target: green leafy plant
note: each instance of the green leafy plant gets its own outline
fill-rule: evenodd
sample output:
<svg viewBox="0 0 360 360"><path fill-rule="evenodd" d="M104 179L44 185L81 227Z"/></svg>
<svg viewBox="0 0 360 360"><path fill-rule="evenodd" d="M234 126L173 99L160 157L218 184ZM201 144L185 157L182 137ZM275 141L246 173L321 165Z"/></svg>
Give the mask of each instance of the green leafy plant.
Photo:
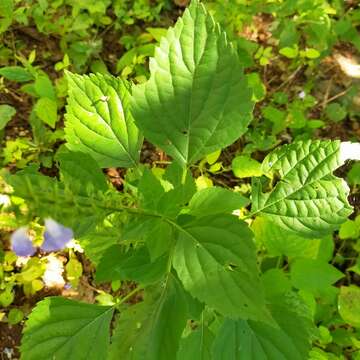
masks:
<svg viewBox="0 0 360 360"><path fill-rule="evenodd" d="M141 85L130 84L125 80L102 74L78 75L67 73L69 91L65 128L67 149L60 150L56 157L60 169L59 179L42 175L34 165L12 175L4 174L15 196L25 199L28 217L50 217L71 228L87 255L96 266L96 282L132 281L134 289L115 300L112 306L93 305L52 296L38 303L26 322L21 347L22 359L182 359L306 359L313 341L326 344L326 336L314 324L316 300L331 304L336 290L332 285L344 275L329 262L325 250L333 246L328 235L345 223L353 210L347 199L349 190L345 182L332 173L345 162L340 141L320 140L305 140L278 147L259 164L249 157L234 159L233 168L240 177L245 175L235 167L253 163L251 199L233 191L215 186L198 191L192 173L195 163L205 157L210 165L217 161L220 150L230 145L247 131L253 108L253 92L249 86L237 54L224 32L200 2L194 1L160 42L150 63L150 79ZM143 136L174 159L166 169L150 169L139 162ZM359 320L350 316L353 298L358 298L358 291L343 286L340 293L341 317L355 327ZM123 192L119 192L109 185L102 171L103 167L127 167ZM279 266L269 266L273 256L267 257L263 248L289 235L293 247L277 246L272 249ZM289 276L282 269L283 256L288 256ZM238 219L235 210L242 210L246 218Z"/></svg>

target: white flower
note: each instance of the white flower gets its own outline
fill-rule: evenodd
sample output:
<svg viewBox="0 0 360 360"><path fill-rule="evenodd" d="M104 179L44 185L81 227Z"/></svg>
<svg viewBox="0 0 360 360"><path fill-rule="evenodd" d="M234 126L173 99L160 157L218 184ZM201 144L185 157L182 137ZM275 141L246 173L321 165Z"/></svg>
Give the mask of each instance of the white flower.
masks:
<svg viewBox="0 0 360 360"><path fill-rule="evenodd" d="M343 164L348 160L360 160L360 143L342 142L340 145L340 158L341 164Z"/></svg>
<svg viewBox="0 0 360 360"><path fill-rule="evenodd" d="M360 66L355 60L351 58L347 58L339 54L335 56L335 58L342 70L347 76L354 78L360 78Z"/></svg>
<svg viewBox="0 0 360 360"><path fill-rule="evenodd" d="M47 287L62 287L65 285L65 281L62 275L64 271L63 263L57 258L53 255L52 254L48 256L47 257L47 263L45 272L42 278L44 282Z"/></svg>
<svg viewBox="0 0 360 360"><path fill-rule="evenodd" d="M79 242L73 239L71 241L67 243L66 247L70 249L72 249L76 252L83 253L84 251L84 250L79 243Z"/></svg>
<svg viewBox="0 0 360 360"><path fill-rule="evenodd" d="M6 355L7 359L11 360L12 358L13 360L14 350L11 348L5 347L3 350L3 354Z"/></svg>
<svg viewBox="0 0 360 360"><path fill-rule="evenodd" d="M2 206L7 207L11 204L10 197L8 195L0 194L0 205L4 205Z"/></svg>
<svg viewBox="0 0 360 360"><path fill-rule="evenodd" d="M298 95L298 96L300 99L304 99L306 96L306 95L305 91L301 91Z"/></svg>

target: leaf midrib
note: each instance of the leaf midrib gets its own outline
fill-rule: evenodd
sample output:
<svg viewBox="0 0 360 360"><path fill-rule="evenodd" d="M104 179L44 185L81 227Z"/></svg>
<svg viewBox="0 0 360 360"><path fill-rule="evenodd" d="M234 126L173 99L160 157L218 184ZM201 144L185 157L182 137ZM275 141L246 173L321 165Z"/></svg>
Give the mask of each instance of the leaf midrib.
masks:
<svg viewBox="0 0 360 360"><path fill-rule="evenodd" d="M263 210L265 210L270 207L278 203L287 199L295 194L306 186L309 186L319 181L324 179L327 176L333 172L332 168L331 170L320 178L314 180L309 182L305 182L304 184L299 183L303 186L301 186L292 192L283 197L280 198L268 204L267 203L267 198L263 207L251 213L251 217L259 213L260 212L267 212ZM338 150L339 149L335 149L331 154L327 155L321 163L316 166L317 167L325 161L330 157L334 155ZM271 194L272 194L276 187L269 193L264 193L260 192L260 195L268 195L268 199L269 198ZM284 181L286 177L283 177L277 186L281 185ZM299 163L297 163L291 170L295 168ZM308 154L306 157L302 159L302 161L307 158ZM288 170L287 174L290 172ZM312 172L308 173L311 174ZM313 199L308 199L311 200Z"/></svg>
<svg viewBox="0 0 360 360"><path fill-rule="evenodd" d="M101 121L104 126L113 134L113 138L109 138L101 134L100 134L91 128L78 117L71 111L74 117L85 127L99 136L109 140L116 141L127 155L131 163L136 167L136 161L133 157L130 151L130 147L128 150L126 147L118 136L112 128L110 124L108 124L104 118L99 114L97 107L91 104L92 108L96 111L94 112ZM79 102L74 95L71 100L75 100L78 106L84 110L88 112L88 110ZM113 120L109 109L109 105L106 100L107 112L109 113L109 117L112 124L113 124ZM127 130L127 136L129 136L128 131L128 125L125 116L125 112L123 111L124 122ZM77 138L86 146L93 151L99 152L101 151L95 150L88 145L83 142L77 134ZM82 92L82 96L87 97L86 91L78 85L78 89ZM119 160L119 158L112 156L107 153L103 153L103 155L110 157L114 159ZM100 89L103 94L104 92L100 87L89 78L88 78L92 83ZM119 113L120 122L121 120L121 114ZM122 103L122 100L119 95L120 102ZM75 127L72 128L76 131Z"/></svg>
<svg viewBox="0 0 360 360"><path fill-rule="evenodd" d="M76 334L75 335L65 336L63 335L59 336L51 336L51 338L47 339L44 341L32 347L32 349L36 348L38 346L44 346L44 344L57 338L66 338L66 340L62 343L52 352L53 356L54 356L75 337L79 335L84 329L91 325L96 321L107 314L108 312L112 312L115 308L111 307L104 312L100 314L95 318L88 323L87 323L79 329L76 330ZM53 322L49 324L55 324L59 322L62 322L64 320L58 320ZM33 337L37 332L37 330L35 330L32 334ZM79 318L79 320L86 320L86 316L85 318ZM44 325L48 325L48 323Z"/></svg>

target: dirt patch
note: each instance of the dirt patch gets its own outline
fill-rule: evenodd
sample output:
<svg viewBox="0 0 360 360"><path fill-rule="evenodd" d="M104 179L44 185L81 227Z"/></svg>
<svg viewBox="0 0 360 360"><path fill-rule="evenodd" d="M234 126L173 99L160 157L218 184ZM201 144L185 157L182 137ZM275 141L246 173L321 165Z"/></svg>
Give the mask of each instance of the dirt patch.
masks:
<svg viewBox="0 0 360 360"><path fill-rule="evenodd" d="M23 326L20 324L13 325L9 325L6 323L0 323L0 360L6 360L13 359L11 360L19 359L20 355L18 348L21 340L21 334Z"/></svg>

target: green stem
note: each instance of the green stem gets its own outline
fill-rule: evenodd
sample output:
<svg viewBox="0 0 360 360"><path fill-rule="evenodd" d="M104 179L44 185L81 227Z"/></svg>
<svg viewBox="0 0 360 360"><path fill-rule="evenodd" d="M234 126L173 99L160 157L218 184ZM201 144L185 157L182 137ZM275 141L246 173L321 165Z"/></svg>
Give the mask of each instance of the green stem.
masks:
<svg viewBox="0 0 360 360"><path fill-rule="evenodd" d="M109 211L118 212L124 211L132 214L151 217L162 218L164 217L157 213L143 210L137 208L119 204L119 205L110 204L106 204L106 199L99 199L93 198L89 202L89 198L80 195L76 195L76 201L68 196L63 191L56 187L55 191L56 193L55 199L52 198L53 193L49 193L49 196L41 196L35 195L31 184L28 180L27 185L27 191L28 197L24 194L19 195L25 200L57 205L59 199L62 204L70 207L75 206L79 206L87 208L95 206L100 209Z"/></svg>
<svg viewBox="0 0 360 360"><path fill-rule="evenodd" d="M187 172L188 170L186 166L183 171L181 183L183 185L185 185L187 174Z"/></svg>
<svg viewBox="0 0 360 360"><path fill-rule="evenodd" d="M121 299L116 305L116 307L118 307L127 301L131 298L138 292L144 289L140 286L134 289L122 298Z"/></svg>

